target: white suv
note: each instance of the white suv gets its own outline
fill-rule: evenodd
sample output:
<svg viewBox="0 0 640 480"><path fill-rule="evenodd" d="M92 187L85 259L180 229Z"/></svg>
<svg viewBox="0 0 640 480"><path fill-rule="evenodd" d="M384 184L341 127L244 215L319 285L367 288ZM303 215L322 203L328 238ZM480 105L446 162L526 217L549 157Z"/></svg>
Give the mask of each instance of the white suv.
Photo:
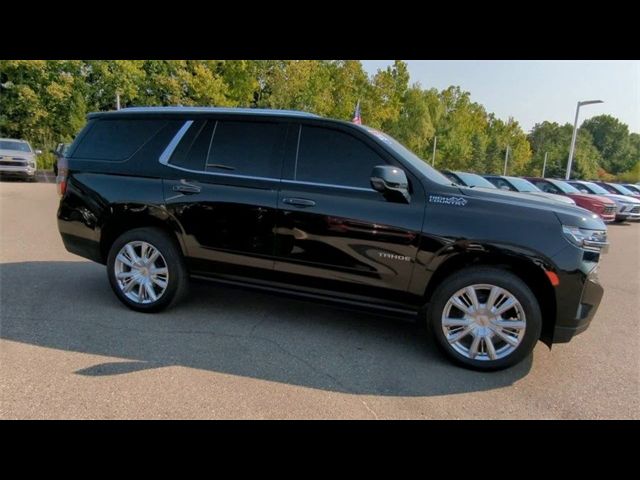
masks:
<svg viewBox="0 0 640 480"><path fill-rule="evenodd" d="M37 167L36 154L42 153L38 150L34 151L29 143L24 140L4 138L0 138L0 175L7 176L21 177L30 181L35 181Z"/></svg>

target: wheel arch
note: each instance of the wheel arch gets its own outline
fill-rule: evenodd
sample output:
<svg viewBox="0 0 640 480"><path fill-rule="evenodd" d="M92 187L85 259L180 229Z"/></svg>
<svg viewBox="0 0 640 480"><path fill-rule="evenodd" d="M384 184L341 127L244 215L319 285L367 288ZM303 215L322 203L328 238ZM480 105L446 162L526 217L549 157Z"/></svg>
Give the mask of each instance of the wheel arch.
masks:
<svg viewBox="0 0 640 480"><path fill-rule="evenodd" d="M183 240L183 230L178 221L165 210L159 207L155 207L144 205L118 205L112 206L112 212L101 227L100 244L100 255L103 263L105 264L111 247L116 239L125 232L136 228L153 227L163 230L176 244L183 256L187 256L187 250Z"/></svg>
<svg viewBox="0 0 640 480"><path fill-rule="evenodd" d="M543 324L540 339L546 344L551 347L557 312L556 307L556 296L554 288L545 272L545 268L534 261L528 256L499 252L460 252L442 259L433 272L425 289L424 294L425 303L429 303L436 288L449 276L463 269L476 266L488 266L506 270L514 274L522 280L532 291L539 303L542 315Z"/></svg>

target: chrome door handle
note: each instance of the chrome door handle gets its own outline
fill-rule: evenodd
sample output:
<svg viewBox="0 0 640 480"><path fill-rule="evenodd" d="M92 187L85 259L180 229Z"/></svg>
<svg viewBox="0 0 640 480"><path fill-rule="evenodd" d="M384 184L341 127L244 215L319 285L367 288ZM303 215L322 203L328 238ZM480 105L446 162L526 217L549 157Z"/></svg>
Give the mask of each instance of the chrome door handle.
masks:
<svg viewBox="0 0 640 480"><path fill-rule="evenodd" d="M298 207L302 208L311 207L316 205L316 202L312 200L301 198L283 198L283 203L284 203Z"/></svg>
<svg viewBox="0 0 640 480"><path fill-rule="evenodd" d="M174 185L172 188L173 191L178 192L185 194L195 194L201 192L201 187L199 186L188 183L186 181L182 180L180 184Z"/></svg>

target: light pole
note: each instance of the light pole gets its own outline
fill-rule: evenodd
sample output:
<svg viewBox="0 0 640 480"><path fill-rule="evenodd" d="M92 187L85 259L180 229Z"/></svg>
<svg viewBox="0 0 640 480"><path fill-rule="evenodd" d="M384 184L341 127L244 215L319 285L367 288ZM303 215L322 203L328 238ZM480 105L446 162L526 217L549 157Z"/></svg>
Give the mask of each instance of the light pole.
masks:
<svg viewBox="0 0 640 480"><path fill-rule="evenodd" d="M546 168L547 158L548 152L545 152L544 160L543 164L542 173L542 178L546 177L545 176L545 172Z"/></svg>
<svg viewBox="0 0 640 480"><path fill-rule="evenodd" d="M507 172L507 166L509 150L509 146L506 147L505 158L503 173L503 176L506 176Z"/></svg>
<svg viewBox="0 0 640 480"><path fill-rule="evenodd" d="M565 179L568 180L570 179L571 170L574 152L577 132L577 126L579 111L580 107L584 105L603 103L603 100L590 100L588 101L579 101L577 104L574 126L571 144L569 156L566 173Z"/></svg>
<svg viewBox="0 0 640 480"><path fill-rule="evenodd" d="M436 165L435 164L436 147L437 143L437 136L434 136L434 141L432 159L432 166Z"/></svg>

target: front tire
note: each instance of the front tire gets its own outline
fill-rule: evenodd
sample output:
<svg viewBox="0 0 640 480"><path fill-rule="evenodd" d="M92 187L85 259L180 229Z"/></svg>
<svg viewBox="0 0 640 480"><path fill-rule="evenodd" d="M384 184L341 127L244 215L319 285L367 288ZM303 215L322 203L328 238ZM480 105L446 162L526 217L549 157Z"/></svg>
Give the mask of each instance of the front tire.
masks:
<svg viewBox="0 0 640 480"><path fill-rule="evenodd" d="M491 267L470 267L457 272L446 278L433 294L427 314L428 323L441 350L455 362L469 368L486 371L502 369L515 365L530 355L541 333L542 319L539 303L530 288L517 276L505 270Z"/></svg>
<svg viewBox="0 0 640 480"><path fill-rule="evenodd" d="M180 300L186 293L188 282L188 273L182 256L176 243L163 231L157 228L137 228L124 233L116 239L110 249L107 261L107 271L111 287L120 301L128 307L134 310L148 313L161 311Z"/></svg>

